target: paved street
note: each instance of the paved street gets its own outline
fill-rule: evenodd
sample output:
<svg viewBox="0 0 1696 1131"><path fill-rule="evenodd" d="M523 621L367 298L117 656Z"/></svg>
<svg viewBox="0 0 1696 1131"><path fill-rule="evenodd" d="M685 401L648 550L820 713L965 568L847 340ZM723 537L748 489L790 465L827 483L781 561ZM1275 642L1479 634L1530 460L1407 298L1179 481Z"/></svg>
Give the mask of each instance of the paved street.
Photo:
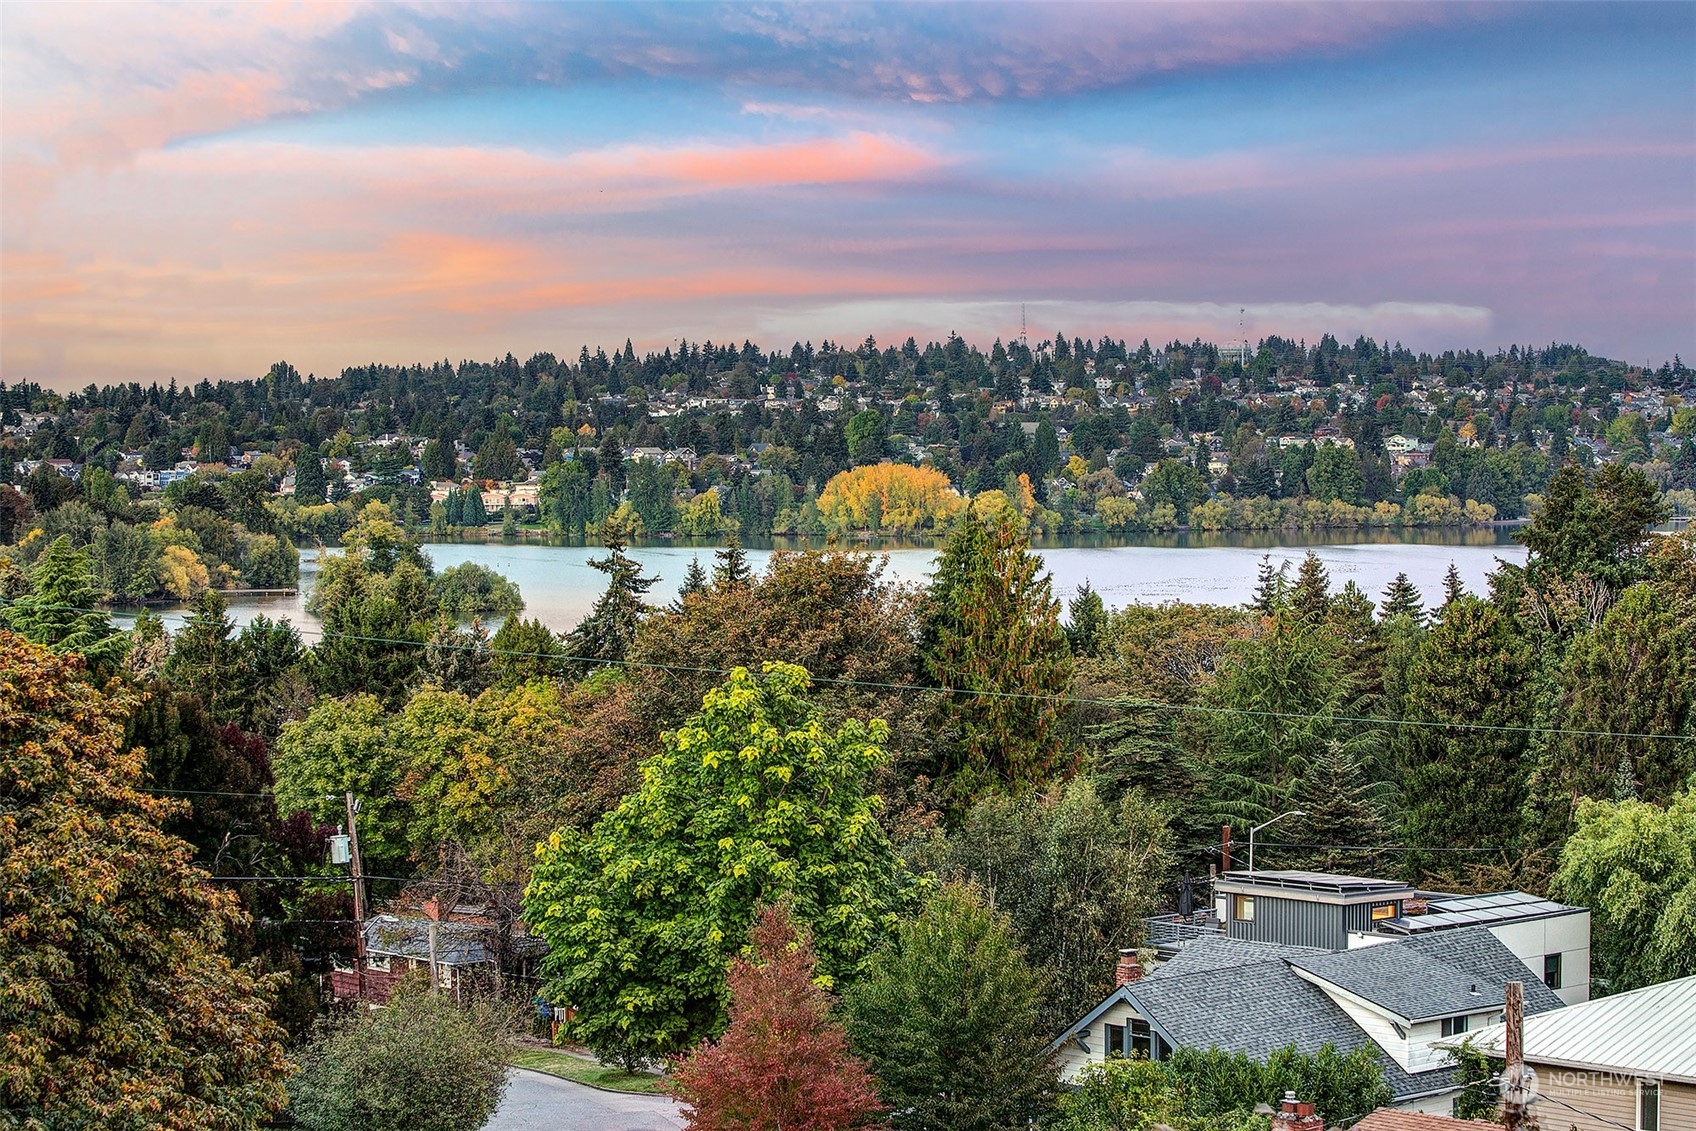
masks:
<svg viewBox="0 0 1696 1131"><path fill-rule="evenodd" d="M509 1087L501 1105L483 1131L676 1131L684 1126L677 1105L670 1098L605 1092L549 1075L520 1069L511 1069Z"/></svg>

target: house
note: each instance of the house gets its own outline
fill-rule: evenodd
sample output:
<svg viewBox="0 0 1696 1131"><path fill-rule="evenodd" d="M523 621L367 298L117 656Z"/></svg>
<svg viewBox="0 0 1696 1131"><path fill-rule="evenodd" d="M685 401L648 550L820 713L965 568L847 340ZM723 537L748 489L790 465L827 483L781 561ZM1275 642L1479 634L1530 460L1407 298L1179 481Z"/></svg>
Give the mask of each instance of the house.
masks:
<svg viewBox="0 0 1696 1131"><path fill-rule="evenodd" d="M1575 1128L1579 1131L1620 1131L1621 1127L1651 1131L1681 1131L1696 1127L1696 975L1578 1004L1559 1011L1526 1017L1523 1030L1523 1059L1536 1073L1532 1109L1545 1127ZM1504 1055L1505 1027L1496 1025L1470 1035L1471 1046L1497 1058Z"/></svg>
<svg viewBox="0 0 1696 1131"><path fill-rule="evenodd" d="M1520 891L1465 895L1422 891L1405 882L1300 871L1230 871L1215 879L1213 911L1190 925L1241 939L1331 949L1366 947L1390 940L1477 926L1484 927L1523 963L1529 976L1556 991L1566 1005L1590 998L1590 914L1587 908L1568 906ZM1172 916L1150 920L1151 943L1166 947Z"/></svg>
<svg viewBox="0 0 1696 1131"><path fill-rule="evenodd" d="M397 983L408 973L435 969L438 988L460 1000L465 995L495 986L500 974L492 943L496 932L481 908L459 906L442 919L432 918L428 901L421 912L408 908L404 914L382 913L365 920L363 970L339 961L331 971L331 993L338 1001L363 998L377 1004L387 1003ZM546 948L545 944L531 935L515 934L511 940L512 957L526 975ZM432 927L434 931L434 960L432 964Z"/></svg>
<svg viewBox="0 0 1696 1131"><path fill-rule="evenodd" d="M1197 937L1145 977L1134 959L1121 962L1118 988L1052 1042L1066 1079L1112 1055L1141 1055L1164 1060L1176 1047L1217 1048L1263 1060L1287 1045L1312 1054L1328 1043L1345 1053L1366 1048L1379 1060L1396 1108L1446 1114L1462 1082L1439 1040L1496 1023L1505 1004L1507 982L1525 980L1524 963L1482 926L1412 936L1353 949L1266 942L1220 934ZM1525 993L1527 1015L1563 1008L1559 996L1539 982L1530 982Z"/></svg>

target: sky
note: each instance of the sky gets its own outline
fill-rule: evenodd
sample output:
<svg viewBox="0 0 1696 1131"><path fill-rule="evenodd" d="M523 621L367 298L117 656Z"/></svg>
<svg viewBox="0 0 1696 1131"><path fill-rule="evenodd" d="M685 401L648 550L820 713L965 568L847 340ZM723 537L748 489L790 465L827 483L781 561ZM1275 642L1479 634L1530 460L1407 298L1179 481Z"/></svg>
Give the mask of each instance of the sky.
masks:
<svg viewBox="0 0 1696 1131"><path fill-rule="evenodd" d="M580 345L660 349L679 340L893 342L958 334L986 348L995 338L1071 336L1228 341L1366 335L1426 350L1572 342L1637 364L1696 357L1696 4L552 4L8 4L0 5L0 379L71 388L116 381L255 377L279 359L326 377L351 364L576 353Z"/></svg>

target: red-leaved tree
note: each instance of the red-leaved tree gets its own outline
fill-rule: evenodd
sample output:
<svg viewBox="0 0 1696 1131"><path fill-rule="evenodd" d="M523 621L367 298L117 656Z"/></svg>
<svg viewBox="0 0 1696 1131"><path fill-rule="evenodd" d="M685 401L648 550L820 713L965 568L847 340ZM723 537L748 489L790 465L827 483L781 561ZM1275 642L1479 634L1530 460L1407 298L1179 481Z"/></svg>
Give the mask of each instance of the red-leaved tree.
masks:
<svg viewBox="0 0 1696 1131"><path fill-rule="evenodd" d="M752 928L753 962L737 958L726 977L731 994L728 1028L718 1042L704 1042L675 1065L670 1089L684 1102L687 1127L693 1131L833 1131L868 1127L877 1122L883 1108L865 1063L848 1052L846 1033L829 1015L831 996L812 981L815 959L810 943L796 932L785 909L768 906Z"/></svg>

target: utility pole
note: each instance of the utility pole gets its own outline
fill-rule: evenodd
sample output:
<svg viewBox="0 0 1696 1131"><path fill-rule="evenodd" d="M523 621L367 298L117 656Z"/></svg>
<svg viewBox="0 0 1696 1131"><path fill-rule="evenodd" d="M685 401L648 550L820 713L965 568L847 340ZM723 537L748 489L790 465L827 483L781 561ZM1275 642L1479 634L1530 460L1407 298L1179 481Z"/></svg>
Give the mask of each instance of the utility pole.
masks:
<svg viewBox="0 0 1696 1131"><path fill-rule="evenodd" d="M1537 1131L1538 1123L1528 1107L1535 1087L1535 1073L1524 1062L1523 1037L1524 1009L1522 981L1510 981L1505 984L1504 1020L1505 1024L1505 1064L1502 1077L1503 1108L1501 1118L1502 1125L1512 1131Z"/></svg>
<svg viewBox="0 0 1696 1131"><path fill-rule="evenodd" d="M1221 825L1221 873L1231 872L1232 860L1231 856L1232 844L1232 829L1230 825Z"/></svg>
<svg viewBox="0 0 1696 1131"><path fill-rule="evenodd" d="M366 998L365 981L365 935L364 930L366 914L365 903L364 876L356 823L358 804L352 792L348 791L345 795L347 823L351 860L355 937L354 958L356 970L357 996L362 1006Z"/></svg>

